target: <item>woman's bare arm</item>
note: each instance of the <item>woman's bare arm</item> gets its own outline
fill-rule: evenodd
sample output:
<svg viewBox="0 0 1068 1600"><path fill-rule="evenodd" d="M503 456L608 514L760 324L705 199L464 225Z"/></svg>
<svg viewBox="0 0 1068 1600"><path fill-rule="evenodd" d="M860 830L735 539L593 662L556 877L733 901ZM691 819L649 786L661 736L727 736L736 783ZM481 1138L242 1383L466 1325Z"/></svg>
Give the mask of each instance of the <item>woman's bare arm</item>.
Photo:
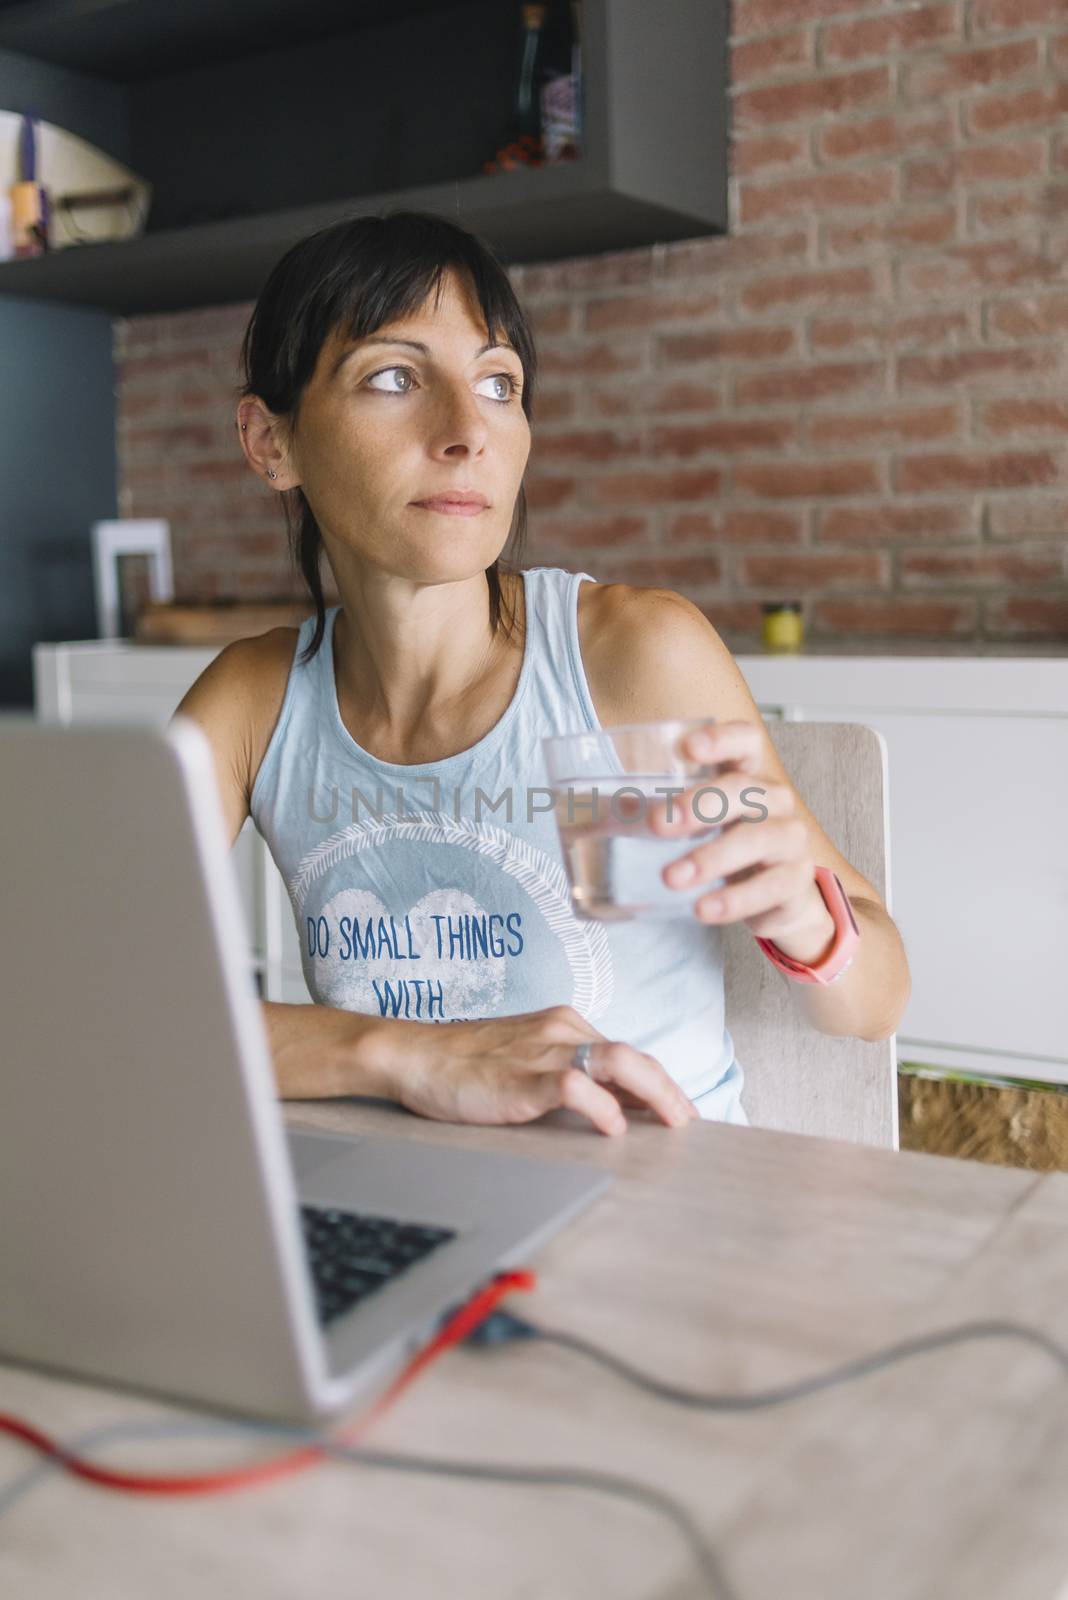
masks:
<svg viewBox="0 0 1068 1600"><path fill-rule="evenodd" d="M234 641L223 648L188 690L174 713L197 722L211 744L218 790L232 848L248 816L252 785L280 710L296 638L295 629L276 629L262 636ZM326 1006L261 1001L279 1095L295 1099L385 1093L375 1042L381 1037L382 1019Z"/></svg>

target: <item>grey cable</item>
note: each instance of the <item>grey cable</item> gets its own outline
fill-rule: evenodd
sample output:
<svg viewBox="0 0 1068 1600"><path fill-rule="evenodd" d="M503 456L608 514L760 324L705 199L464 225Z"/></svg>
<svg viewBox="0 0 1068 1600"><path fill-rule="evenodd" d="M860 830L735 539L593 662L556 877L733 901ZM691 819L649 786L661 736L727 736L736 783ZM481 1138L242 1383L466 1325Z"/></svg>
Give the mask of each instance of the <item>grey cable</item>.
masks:
<svg viewBox="0 0 1068 1600"><path fill-rule="evenodd" d="M95 1429L65 1444L66 1449L79 1452L98 1444L147 1437L164 1438L223 1432L264 1432L318 1445L326 1456L373 1468L533 1486L586 1489L631 1500L666 1517L684 1538L700 1570L712 1600L737 1600L716 1556L683 1506L654 1488L620 1476L573 1468L521 1468L502 1463L469 1462L378 1452L336 1443L310 1429L235 1419L234 1423L129 1423ZM580 1336L536 1326L508 1313L494 1313L513 1324L515 1338L530 1337L585 1355L659 1399L691 1408L719 1412L744 1412L778 1405L888 1367L898 1361L971 1339L1018 1337L1049 1355L1068 1373L1068 1349L1036 1329L1010 1321L975 1322L908 1339L808 1378L748 1395L703 1394L661 1381ZM0 1489L0 1518L29 1489L63 1464L48 1458Z"/></svg>
<svg viewBox="0 0 1068 1600"><path fill-rule="evenodd" d="M975 1322L903 1340L867 1356L856 1358L819 1374L767 1390L744 1395L704 1394L669 1384L629 1364L624 1359L578 1336L530 1324L530 1337L581 1353L659 1399L691 1408L723 1413L752 1411L781 1404L874 1372L902 1360L969 1339L1013 1337L1022 1339L1045 1351L1068 1373L1068 1349L1035 1329L1010 1321Z"/></svg>
<svg viewBox="0 0 1068 1600"><path fill-rule="evenodd" d="M312 1429L236 1418L233 1422L133 1422L102 1426L63 1442L63 1449L80 1454L104 1444L148 1438L161 1439L223 1433L260 1432L318 1446L326 1456L353 1464L394 1471L527 1486L584 1489L625 1499L667 1518L683 1538L699 1570L710 1600L739 1600L736 1593L690 1514L681 1504L652 1487L618 1475L571 1467L522 1468L505 1463L470 1462L449 1458L412 1456L403 1453L374 1451L335 1442ZM0 1490L0 1518L14 1503L49 1474L62 1469L62 1462L48 1457Z"/></svg>

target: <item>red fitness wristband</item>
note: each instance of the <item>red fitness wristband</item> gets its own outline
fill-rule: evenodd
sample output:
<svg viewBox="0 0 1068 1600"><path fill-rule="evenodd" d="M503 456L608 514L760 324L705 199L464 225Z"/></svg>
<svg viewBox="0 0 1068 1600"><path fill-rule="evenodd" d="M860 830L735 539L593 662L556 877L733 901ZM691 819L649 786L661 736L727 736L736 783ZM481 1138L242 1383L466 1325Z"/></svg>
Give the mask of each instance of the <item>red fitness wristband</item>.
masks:
<svg viewBox="0 0 1068 1600"><path fill-rule="evenodd" d="M839 878L831 869L817 866L814 875L816 883L835 924L835 939L828 953L813 967L787 957L771 940L757 937L756 941L772 964L794 981L827 985L843 975L852 963L861 934L852 907Z"/></svg>

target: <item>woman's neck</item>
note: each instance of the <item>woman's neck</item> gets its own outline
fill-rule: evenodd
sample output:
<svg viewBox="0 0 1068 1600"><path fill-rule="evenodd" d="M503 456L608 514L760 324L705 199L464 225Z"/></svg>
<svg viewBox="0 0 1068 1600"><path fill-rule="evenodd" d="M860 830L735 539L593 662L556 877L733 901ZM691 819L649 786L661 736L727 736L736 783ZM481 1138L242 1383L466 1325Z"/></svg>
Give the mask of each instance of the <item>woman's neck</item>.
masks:
<svg viewBox="0 0 1068 1600"><path fill-rule="evenodd" d="M522 576L504 573L501 578L503 608L514 610L520 625L515 638L490 634L487 585L481 575L469 582L426 586L406 594L392 586L340 589L342 603L334 624L333 655L338 704L343 723L361 747L383 760L405 765L435 762L474 744L497 723L515 692L522 663L525 616Z"/></svg>

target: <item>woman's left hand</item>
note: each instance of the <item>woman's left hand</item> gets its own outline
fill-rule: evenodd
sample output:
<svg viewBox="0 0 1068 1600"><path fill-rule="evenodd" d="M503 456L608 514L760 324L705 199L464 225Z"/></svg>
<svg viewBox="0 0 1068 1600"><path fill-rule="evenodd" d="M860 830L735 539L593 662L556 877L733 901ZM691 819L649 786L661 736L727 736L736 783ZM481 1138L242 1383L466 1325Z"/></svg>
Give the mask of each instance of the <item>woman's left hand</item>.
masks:
<svg viewBox="0 0 1068 1600"><path fill-rule="evenodd" d="M700 921L720 925L741 921L757 936L769 939L795 960L815 961L834 935L834 925L815 880L806 822L797 814L794 789L762 771L763 730L745 720L710 724L687 735L682 748L692 758L715 767L714 776L687 780L681 793L649 806L646 823L655 834L680 840L720 823L721 833L676 858L662 870L667 886L692 892L696 884L725 882L694 900L694 913Z"/></svg>

